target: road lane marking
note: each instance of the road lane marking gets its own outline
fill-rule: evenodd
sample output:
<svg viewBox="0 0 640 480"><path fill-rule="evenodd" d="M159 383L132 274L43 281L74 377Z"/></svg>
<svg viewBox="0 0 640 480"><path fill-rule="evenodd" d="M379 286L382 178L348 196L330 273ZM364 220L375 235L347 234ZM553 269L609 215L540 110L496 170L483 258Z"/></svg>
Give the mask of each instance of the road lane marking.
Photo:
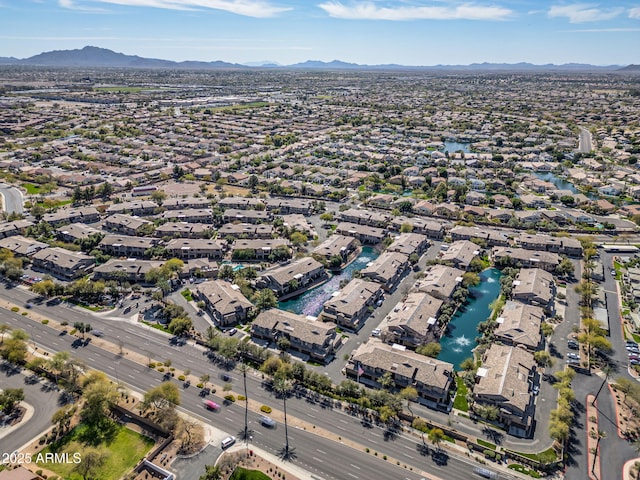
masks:
<svg viewBox="0 0 640 480"><path fill-rule="evenodd" d="M348 472L348 475L354 478L359 478L358 476Z"/></svg>
<svg viewBox="0 0 640 480"><path fill-rule="evenodd" d="M323 451L319 449L317 449L318 452L323 454L326 455L326 452Z"/></svg>
<svg viewBox="0 0 640 480"><path fill-rule="evenodd" d="M353 464L351 464L351 468L352 467L356 469L360 470L361 468Z"/></svg>

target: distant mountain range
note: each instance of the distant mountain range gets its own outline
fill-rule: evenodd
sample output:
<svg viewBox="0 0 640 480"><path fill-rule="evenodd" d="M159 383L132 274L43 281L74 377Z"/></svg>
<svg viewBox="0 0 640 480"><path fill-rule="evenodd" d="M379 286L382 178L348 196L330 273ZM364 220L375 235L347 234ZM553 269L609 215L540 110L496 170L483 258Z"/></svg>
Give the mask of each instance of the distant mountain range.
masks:
<svg viewBox="0 0 640 480"><path fill-rule="evenodd" d="M284 69L333 70L458 70L477 71L616 71L635 72L640 71L640 65L631 65L623 67L618 65L600 66L573 63L558 65L553 64L537 65L529 63L478 63L463 65L407 66L395 64L373 65L363 65L335 60L328 62L312 60L290 65L280 65L274 62L257 62L242 64L219 61L187 61L177 62L169 60L155 59L123 54L99 47L87 46L81 49L49 51L22 60L12 57L0 57L0 65L12 65L62 67L92 67L137 68L194 69L246 69L261 68Z"/></svg>

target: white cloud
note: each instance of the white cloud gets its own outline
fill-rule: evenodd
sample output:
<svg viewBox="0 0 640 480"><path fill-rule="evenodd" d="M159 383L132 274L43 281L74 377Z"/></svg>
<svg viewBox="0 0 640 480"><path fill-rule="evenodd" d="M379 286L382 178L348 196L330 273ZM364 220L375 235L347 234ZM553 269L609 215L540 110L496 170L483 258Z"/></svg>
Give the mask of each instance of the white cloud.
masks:
<svg viewBox="0 0 640 480"><path fill-rule="evenodd" d="M640 28L604 28L600 29L586 29L566 30L562 30L559 32L568 33L605 33L628 32L640 32Z"/></svg>
<svg viewBox="0 0 640 480"><path fill-rule="evenodd" d="M601 21L609 20L618 16L624 12L623 7L612 8L604 10L593 4L572 4L574 5L552 6L548 12L548 16L553 18L560 17L564 17L568 18L570 23L579 23Z"/></svg>
<svg viewBox="0 0 640 480"><path fill-rule="evenodd" d="M285 7L278 7L262 0L93 0L93 3L113 4L126 6L143 7L177 10L189 10L208 9L221 10L239 15L260 18L270 17L292 9ZM77 8L77 4L80 0L59 0L59 4L63 7L68 8ZM88 0L82 0L83 4Z"/></svg>
<svg viewBox="0 0 640 480"><path fill-rule="evenodd" d="M634 7L636 8L631 8L629 11L629 18L636 19L640 19L640 7Z"/></svg>
<svg viewBox="0 0 640 480"><path fill-rule="evenodd" d="M338 1L331 1L317 5L332 17L336 18L354 20L382 20L395 21L418 20L505 20L512 16L514 12L506 8L495 6L483 6L472 3L468 3L457 6L406 6L380 7L369 1L359 2L346 5Z"/></svg>

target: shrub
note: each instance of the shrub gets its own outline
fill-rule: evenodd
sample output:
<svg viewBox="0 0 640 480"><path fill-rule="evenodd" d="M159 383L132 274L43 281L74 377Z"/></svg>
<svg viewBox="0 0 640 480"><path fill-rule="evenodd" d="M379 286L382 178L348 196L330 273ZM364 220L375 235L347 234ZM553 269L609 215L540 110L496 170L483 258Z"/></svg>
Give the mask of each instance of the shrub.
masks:
<svg viewBox="0 0 640 480"><path fill-rule="evenodd" d="M48 318L43 320L40 322L44 325L47 325L49 322Z"/></svg>
<svg viewBox="0 0 640 480"><path fill-rule="evenodd" d="M493 450L487 449L483 451L483 455L487 458L491 458L491 459L495 458L496 453Z"/></svg>
<svg viewBox="0 0 640 480"><path fill-rule="evenodd" d="M237 399L239 400L237 401L245 401L246 399L246 397L242 395L238 395Z"/></svg>
<svg viewBox="0 0 640 480"><path fill-rule="evenodd" d="M204 384L200 383L199 382L196 386L201 389L204 387Z"/></svg>
<svg viewBox="0 0 640 480"><path fill-rule="evenodd" d="M152 362L150 363L149 363L148 367L154 369L156 366L156 364Z"/></svg>
<svg viewBox="0 0 640 480"><path fill-rule="evenodd" d="M27 316L28 312L25 311L20 314L23 316Z"/></svg>
<svg viewBox="0 0 640 480"><path fill-rule="evenodd" d="M11 311L14 312L14 313L19 311L19 308L15 306L11 308Z"/></svg>
<svg viewBox="0 0 640 480"><path fill-rule="evenodd" d="M164 367L160 367L156 370L158 370L158 372L163 372L165 371Z"/></svg>
<svg viewBox="0 0 640 480"><path fill-rule="evenodd" d="M61 322L62 327L63 326L67 326L68 325L68 321L65 321Z"/></svg>
<svg viewBox="0 0 640 480"><path fill-rule="evenodd" d="M234 395L229 394L224 397L224 399L230 402L235 402L236 399Z"/></svg>
<svg viewBox="0 0 640 480"><path fill-rule="evenodd" d="M73 329L68 333L71 335L75 335L77 333L77 329L73 328L75 329Z"/></svg>
<svg viewBox="0 0 640 480"><path fill-rule="evenodd" d="M272 408L268 406L264 405L262 405L260 409L263 413L271 414L270 413L272 412Z"/></svg>
<svg viewBox="0 0 640 480"><path fill-rule="evenodd" d="M186 379L185 375L179 375L178 379L181 381L185 381Z"/></svg>

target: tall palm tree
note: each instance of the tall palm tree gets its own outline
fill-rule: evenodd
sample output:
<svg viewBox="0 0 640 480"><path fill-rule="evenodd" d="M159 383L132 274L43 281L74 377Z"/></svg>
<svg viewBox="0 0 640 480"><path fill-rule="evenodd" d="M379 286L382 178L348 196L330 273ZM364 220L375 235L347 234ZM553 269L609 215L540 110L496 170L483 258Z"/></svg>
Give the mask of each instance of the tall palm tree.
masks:
<svg viewBox="0 0 640 480"><path fill-rule="evenodd" d="M245 409L244 422L245 422L243 434L243 438L245 439L245 443L248 445L249 436L248 421L248 405L249 401L247 393L247 372L249 368L245 361L244 355L242 359L243 360L239 367L239 368L243 375L244 392L245 400Z"/></svg>
<svg viewBox="0 0 640 480"><path fill-rule="evenodd" d="M286 461L295 457L294 450L289 446L288 429L287 417L286 408L286 400L291 390L291 384L289 380L282 378L277 378L274 383L274 389L278 394L282 396L283 402L284 419L285 431L285 445L281 452L281 458Z"/></svg>

